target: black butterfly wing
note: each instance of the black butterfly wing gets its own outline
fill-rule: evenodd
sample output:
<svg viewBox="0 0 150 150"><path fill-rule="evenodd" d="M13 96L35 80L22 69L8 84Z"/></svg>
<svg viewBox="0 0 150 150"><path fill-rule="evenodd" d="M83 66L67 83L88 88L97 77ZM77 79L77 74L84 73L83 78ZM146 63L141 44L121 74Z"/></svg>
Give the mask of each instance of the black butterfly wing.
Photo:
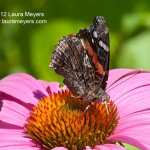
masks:
<svg viewBox="0 0 150 150"><path fill-rule="evenodd" d="M109 66L109 59L110 55L109 46L109 30L103 17L99 17L99 16L94 18L93 23L90 27L91 28L80 30L79 33L77 35L78 38L80 38L86 50L92 58L93 63L95 68L95 81L94 81L98 89L99 88L101 87L104 91L105 90L107 81L108 80Z"/></svg>

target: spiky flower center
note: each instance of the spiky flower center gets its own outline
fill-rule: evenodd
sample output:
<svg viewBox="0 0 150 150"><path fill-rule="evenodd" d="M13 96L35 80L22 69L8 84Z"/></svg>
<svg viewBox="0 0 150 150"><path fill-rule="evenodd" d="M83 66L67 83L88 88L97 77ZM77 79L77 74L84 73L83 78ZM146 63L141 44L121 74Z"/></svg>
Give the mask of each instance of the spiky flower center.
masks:
<svg viewBox="0 0 150 150"><path fill-rule="evenodd" d="M100 104L93 102L91 103L89 108L85 113L85 109L87 105L86 101L78 98L74 98L68 90L60 92L56 94L52 94L48 97L46 97L40 100L39 101L38 105L33 107L33 111L30 112L30 116L27 120L28 124L25 125L25 128L28 133L30 138L31 138L39 144L46 149L51 149L57 147L65 147L69 149L76 150L80 150L84 149L86 145L93 147L98 144L107 143L107 138L114 130L118 122L118 114L117 109L113 102L109 100L107 103L107 108L105 104ZM107 113L109 109L109 114Z"/></svg>

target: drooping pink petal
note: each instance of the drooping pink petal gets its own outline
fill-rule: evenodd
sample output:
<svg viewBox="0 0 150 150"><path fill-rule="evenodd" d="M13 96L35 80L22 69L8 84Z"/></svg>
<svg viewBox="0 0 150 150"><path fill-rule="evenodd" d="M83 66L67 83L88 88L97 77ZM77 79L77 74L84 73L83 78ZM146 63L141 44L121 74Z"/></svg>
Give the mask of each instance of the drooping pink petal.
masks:
<svg viewBox="0 0 150 150"><path fill-rule="evenodd" d="M4 122L8 123L22 127L26 122L26 120L29 115L29 110L24 106L15 102L16 101L4 100L2 102L2 106L0 115L0 119Z"/></svg>
<svg viewBox="0 0 150 150"><path fill-rule="evenodd" d="M0 81L0 88L1 94L0 96L2 108L1 107L0 119L8 123L10 123L16 125L21 126L26 122L26 118L28 118L29 114L30 110L31 111L33 104L36 105L39 99L44 97L52 92L58 92L60 88L59 87L59 83L55 82L49 83L44 82L46 81L37 80L31 76L27 74L23 73L16 73L18 74L13 74L6 77L1 80ZM49 92L48 90L49 88Z"/></svg>
<svg viewBox="0 0 150 150"><path fill-rule="evenodd" d="M27 74L23 73L15 73L17 74L13 74L6 77L1 80L0 81L0 91L18 99L27 103L31 103L35 105L39 99L45 96L48 96L48 94L44 88L38 84L37 80L31 76Z"/></svg>
<svg viewBox="0 0 150 150"><path fill-rule="evenodd" d="M32 143L34 142L30 140L32 139L27 138L27 134L25 133L23 128L21 129L1 129L0 136L0 142L1 140L0 144L1 142L0 147L0 149L3 148L11 147L16 146L16 147L19 146L30 147L28 148L33 147L35 147L35 143Z"/></svg>
<svg viewBox="0 0 150 150"><path fill-rule="evenodd" d="M0 148L0 150L43 150L37 147L26 146L22 145L24 146L11 146Z"/></svg>

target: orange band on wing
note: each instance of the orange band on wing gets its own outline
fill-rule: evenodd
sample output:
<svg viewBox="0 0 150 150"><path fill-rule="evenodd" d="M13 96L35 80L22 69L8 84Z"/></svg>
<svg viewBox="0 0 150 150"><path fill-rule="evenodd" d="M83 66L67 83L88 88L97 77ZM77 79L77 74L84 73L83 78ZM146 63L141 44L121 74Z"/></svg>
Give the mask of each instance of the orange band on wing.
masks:
<svg viewBox="0 0 150 150"><path fill-rule="evenodd" d="M91 46L88 41L86 41L83 39L81 39L82 44L85 50L87 50L89 55L92 57L92 62L96 65L94 66L98 69L98 73L103 74L103 70L104 72L102 65L99 63L97 54L96 53Z"/></svg>

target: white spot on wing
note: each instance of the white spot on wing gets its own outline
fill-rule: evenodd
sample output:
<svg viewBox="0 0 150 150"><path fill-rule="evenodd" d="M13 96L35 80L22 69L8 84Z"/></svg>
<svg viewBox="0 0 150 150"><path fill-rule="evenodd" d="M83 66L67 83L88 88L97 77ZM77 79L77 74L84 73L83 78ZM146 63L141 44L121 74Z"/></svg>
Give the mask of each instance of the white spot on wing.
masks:
<svg viewBox="0 0 150 150"><path fill-rule="evenodd" d="M94 31L93 34L93 35L96 39L98 36L96 31Z"/></svg>
<svg viewBox="0 0 150 150"><path fill-rule="evenodd" d="M108 52L109 50L108 46L104 43L102 42L104 41L100 41L99 44L102 48L103 47L104 50Z"/></svg>
<svg viewBox="0 0 150 150"><path fill-rule="evenodd" d="M94 43L94 40L92 38L92 43Z"/></svg>

